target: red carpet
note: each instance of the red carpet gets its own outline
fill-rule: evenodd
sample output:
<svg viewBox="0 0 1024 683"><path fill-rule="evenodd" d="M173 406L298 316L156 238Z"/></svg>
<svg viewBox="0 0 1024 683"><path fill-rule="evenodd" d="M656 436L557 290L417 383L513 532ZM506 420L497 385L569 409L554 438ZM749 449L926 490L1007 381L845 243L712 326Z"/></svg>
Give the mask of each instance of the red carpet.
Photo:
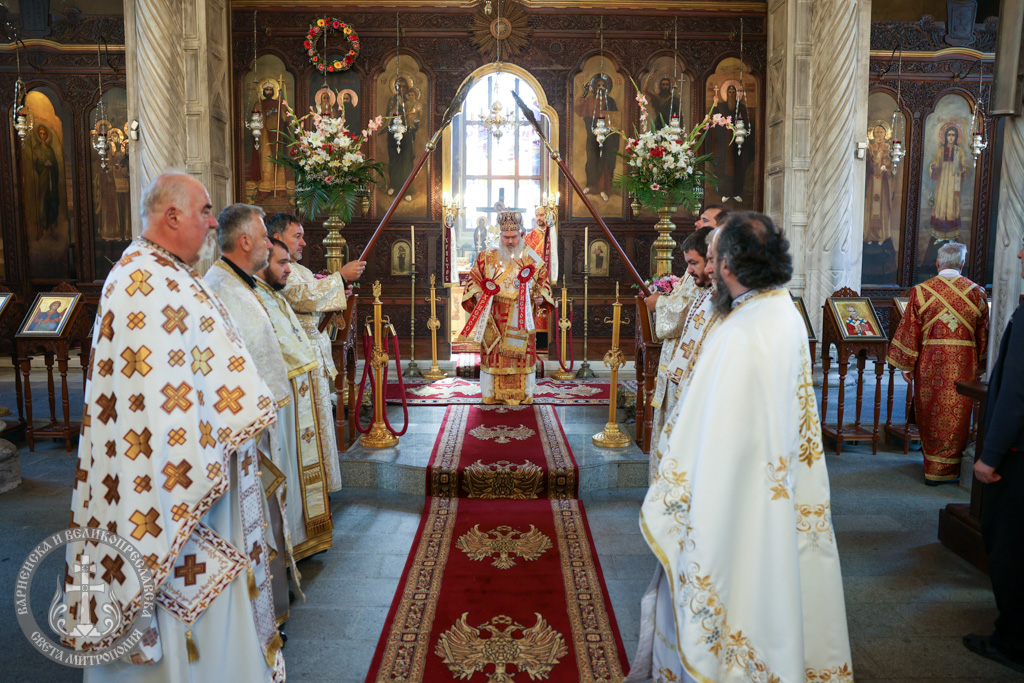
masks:
<svg viewBox="0 0 1024 683"><path fill-rule="evenodd" d="M439 380L405 380L406 400L409 405L478 405L482 402L479 381L456 377ZM609 401L609 379L592 379L587 381L565 380L561 381L540 377L537 381L534 396L534 404L577 405L607 405ZM386 402L391 403L401 403L401 393L397 380L388 384L386 391ZM619 380L627 391L636 391L636 380Z"/></svg>
<svg viewBox="0 0 1024 683"><path fill-rule="evenodd" d="M513 408L452 406L448 410L431 459L429 493L419 528L366 679L368 683L465 680L519 683L544 680L560 683L621 681L627 670L621 641L582 505L575 497L578 472L553 409L544 405ZM474 483L465 470L478 460L495 474ZM539 485L534 470L495 466L502 460L518 464L530 463L541 470ZM472 494L510 494L499 498L468 497Z"/></svg>
<svg viewBox="0 0 1024 683"><path fill-rule="evenodd" d="M578 470L554 409L549 406L471 406L460 405L450 407L446 414L428 466L427 492L433 496L450 496L523 499L542 498L575 498L577 494Z"/></svg>

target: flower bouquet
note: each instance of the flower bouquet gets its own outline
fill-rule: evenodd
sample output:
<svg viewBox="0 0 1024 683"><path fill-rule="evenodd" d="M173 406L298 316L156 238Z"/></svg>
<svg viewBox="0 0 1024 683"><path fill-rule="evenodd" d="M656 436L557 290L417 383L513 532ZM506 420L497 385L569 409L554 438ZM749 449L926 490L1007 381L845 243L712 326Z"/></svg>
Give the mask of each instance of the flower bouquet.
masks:
<svg viewBox="0 0 1024 683"><path fill-rule="evenodd" d="M645 282L646 287L652 293L670 294L683 283L683 279L672 274L668 274L660 278L655 278ZM635 289L639 289L638 285L634 284L631 286Z"/></svg>
<svg viewBox="0 0 1024 683"><path fill-rule="evenodd" d="M273 162L291 169L295 176L295 198L298 211L308 219L324 215L336 216L346 222L350 220L360 191L371 183L379 185L383 177L382 164L364 156L362 146L382 124L382 117L378 116L370 121L366 129L357 136L347 129L344 117L323 116L311 109L309 114L297 119L286 103L289 116L286 128L280 132L285 146L283 151L274 156Z"/></svg>
<svg viewBox="0 0 1024 683"><path fill-rule="evenodd" d="M647 112L648 100L638 89L637 101L641 112L640 122L644 132L634 132L634 137L627 138L625 153L620 155L626 162L626 171L614 179L615 186L631 194L644 206L655 211L669 207L682 206L692 213L699 211L706 174L701 167L713 155L696 153L711 126L722 126L734 131L732 118L710 113L687 134L669 124L656 131L651 126ZM717 101L712 106L712 112Z"/></svg>

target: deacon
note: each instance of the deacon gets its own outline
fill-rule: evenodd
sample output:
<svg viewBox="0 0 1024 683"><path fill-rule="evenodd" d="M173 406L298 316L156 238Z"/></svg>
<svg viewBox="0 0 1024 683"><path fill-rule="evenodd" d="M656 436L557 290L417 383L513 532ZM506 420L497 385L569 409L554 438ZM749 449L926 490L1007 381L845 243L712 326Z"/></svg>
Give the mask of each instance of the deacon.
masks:
<svg viewBox="0 0 1024 683"><path fill-rule="evenodd" d="M975 380L983 368L987 344L989 317L987 297L983 289L961 274L967 251L966 245L950 241L939 248L936 264L938 275L912 288L906 311L895 333L887 355L887 362L901 370L908 382L913 378L915 412L924 455L925 483L933 486L959 480L962 451L967 444L973 401L957 392L955 382Z"/></svg>
<svg viewBox="0 0 1024 683"><path fill-rule="evenodd" d="M472 268L463 306L471 314L457 341L481 344L481 393L485 404L519 405L532 403L537 359L535 315L554 309L548 278L548 270L542 258L525 244L522 216L519 212L506 211L499 214L500 239L498 247L481 253Z"/></svg>
<svg viewBox="0 0 1024 683"><path fill-rule="evenodd" d="M687 271L693 279L683 279L674 291L663 297L657 291L644 299L648 309L655 312L655 333L662 342L656 386L651 404L654 410L652 429L652 442L656 444L674 404L674 399L668 399L669 364L676 350L692 302L699 292L698 274L702 273L705 265L704 255L683 247L688 266ZM723 225L729 214L729 208L720 204L708 206L695 222L697 230ZM651 476L658 470L654 458L651 462Z"/></svg>
<svg viewBox="0 0 1024 683"><path fill-rule="evenodd" d="M644 599L644 612L655 615L654 622L642 624L640 652L627 680L770 681L853 680L839 560L831 519L829 483L825 465L806 329L784 286L793 273L788 241L765 214L735 213L711 246L715 278L714 309L724 320L706 341L686 393L659 472L641 507L641 530L662 566Z"/></svg>
<svg viewBox="0 0 1024 683"><path fill-rule="evenodd" d="M272 243L268 265L256 276L256 292L272 322L286 366L293 408L283 416L278 428L287 444L286 478L290 504L285 510L297 561L331 547L333 523L324 474L326 449L322 443L328 432L320 424L311 389L314 385L313 375L319 368L314 349L293 310L281 294L291 273L290 252L285 244L275 239Z"/></svg>
<svg viewBox="0 0 1024 683"><path fill-rule="evenodd" d="M655 406L664 417L662 430L652 433L654 447L650 464L650 482L656 477L662 456L667 447L660 445L671 433L673 423L678 414L676 410L679 400L688 387L696 363L705 339L721 320L712 307L712 296L714 292L712 260L709 248L713 235L718 231L705 226L687 237L682 246L688 265L688 272L695 282L696 290L686 312L681 332L669 361L666 373L666 388L663 394L656 394L656 399L663 396L663 403Z"/></svg>
<svg viewBox="0 0 1024 683"><path fill-rule="evenodd" d="M261 375L271 389L278 408L277 421L273 428L267 430L257 446L261 454L260 471L272 489L270 515L275 541L275 608L279 626L286 622L289 612L288 582L285 566L295 560L291 553L291 540L284 524L284 492L271 475L287 469L289 461L294 460L294 448L284 437L281 428L295 412L284 360L271 319L256 293L255 273L266 266L269 248L261 207L244 204L234 204L222 210L218 217L217 237L222 256L206 273L205 279L230 313ZM323 469L313 478L313 484L325 487Z"/></svg>
<svg viewBox="0 0 1024 683"><path fill-rule="evenodd" d="M72 506L71 526L102 527L130 541L146 558L157 588L156 615L142 642L124 660L86 670L85 680L205 681L210 680L283 681L286 675L272 597L263 488L259 481L255 441L276 419L277 403L225 306L193 268L200 258L213 256L212 230L217 227L207 191L199 181L183 173L168 172L155 179L141 192L142 236L133 241L108 276L102 290L93 337ZM104 586L87 594L98 601L117 600L127 624L137 616L140 587L135 574L113 550L101 545L81 553L69 548L67 560L71 570L88 559L94 571L68 580ZM103 639L70 635L64 642L82 651L108 647L123 633L115 632ZM88 622L91 604L68 599L70 621Z"/></svg>
<svg viewBox="0 0 1024 683"><path fill-rule="evenodd" d="M314 348L319 369L312 372L314 399L321 432L320 437L325 456L328 490L332 492L340 490L342 486L331 400L333 383L338 372L334 363L330 338L318 330L323 314L346 309L348 293L347 283L358 280L365 268L365 261L353 261L345 264L340 271L319 280L308 268L299 263L305 243L303 226L297 216L279 212L267 219L267 228L270 236L281 241L288 246L292 260L290 277L282 294L292 307Z"/></svg>

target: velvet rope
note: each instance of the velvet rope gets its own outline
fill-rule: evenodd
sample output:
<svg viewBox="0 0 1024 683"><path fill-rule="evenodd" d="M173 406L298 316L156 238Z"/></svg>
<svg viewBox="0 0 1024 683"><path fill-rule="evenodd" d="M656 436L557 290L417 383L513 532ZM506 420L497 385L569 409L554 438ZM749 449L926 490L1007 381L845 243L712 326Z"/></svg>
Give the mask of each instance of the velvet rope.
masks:
<svg viewBox="0 0 1024 683"><path fill-rule="evenodd" d="M574 352L572 344L573 338L571 324L568 330L568 342L567 346L569 351L570 363L568 367L564 363L561 354L561 339L563 335L561 326L556 320L556 338L555 340L559 365L564 372L571 372L574 366Z"/></svg>
<svg viewBox="0 0 1024 683"><path fill-rule="evenodd" d="M392 335L394 355L398 371L398 380L401 398L403 413L404 425L401 431L396 432L392 427L389 421L386 408L383 412L384 419L386 427L394 436L399 437L405 434L408 428L409 424L406 393L403 376L401 370L401 365L399 349L399 342L397 336ZM388 366L384 367L382 386L384 391L386 391L388 375Z"/></svg>
<svg viewBox="0 0 1024 683"><path fill-rule="evenodd" d="M372 351L372 345L373 341L372 336L368 334L364 334L363 339L364 361L364 371L360 381L355 420L355 425L358 432L364 434L368 433L373 423L372 416L370 424L365 429L361 426L360 419L360 415L364 391L368 377L370 378L372 388L372 372L370 359Z"/></svg>

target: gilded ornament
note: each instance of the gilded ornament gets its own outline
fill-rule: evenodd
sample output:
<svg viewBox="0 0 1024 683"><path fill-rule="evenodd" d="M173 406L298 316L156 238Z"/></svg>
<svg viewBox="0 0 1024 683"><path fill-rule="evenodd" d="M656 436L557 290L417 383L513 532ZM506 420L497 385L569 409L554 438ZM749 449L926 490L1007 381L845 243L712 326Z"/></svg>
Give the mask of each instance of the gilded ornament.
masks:
<svg viewBox="0 0 1024 683"><path fill-rule="evenodd" d="M536 560L546 551L553 547L550 539L531 525L528 531L522 532L510 526L503 525L484 533L480 530L479 525L475 525L470 531L460 537L456 543L456 547L463 551L471 560L478 561L496 556L491 564L499 569L509 569L517 564L512 557L516 556L528 561Z"/></svg>
<svg viewBox="0 0 1024 683"><path fill-rule="evenodd" d="M439 636L435 649L456 679L468 679L490 665L494 665L494 673L485 673L488 680L496 683L513 682L518 674L526 673L530 680L547 679L553 669L568 652L564 638L559 632L551 628L539 613L535 613L537 621L534 626L527 628L507 616L499 615L475 628L468 624L467 619L469 612L465 612L453 626ZM509 666L517 667L517 674L508 673ZM487 631L491 636L480 638L481 631ZM522 634L519 638L513 637L518 631Z"/></svg>
<svg viewBox="0 0 1024 683"><path fill-rule="evenodd" d="M502 460L487 466L479 460L465 469L463 487L470 498L493 499L497 498L522 500L538 498L544 486L544 469L528 461L518 464Z"/></svg>
<svg viewBox="0 0 1024 683"><path fill-rule="evenodd" d="M488 427L480 425L469 431L469 434L481 440L488 441L493 439L498 444L502 444L509 443L513 440L524 440L536 435L536 432L522 424L517 427L513 427L506 425L499 425L492 427Z"/></svg>

